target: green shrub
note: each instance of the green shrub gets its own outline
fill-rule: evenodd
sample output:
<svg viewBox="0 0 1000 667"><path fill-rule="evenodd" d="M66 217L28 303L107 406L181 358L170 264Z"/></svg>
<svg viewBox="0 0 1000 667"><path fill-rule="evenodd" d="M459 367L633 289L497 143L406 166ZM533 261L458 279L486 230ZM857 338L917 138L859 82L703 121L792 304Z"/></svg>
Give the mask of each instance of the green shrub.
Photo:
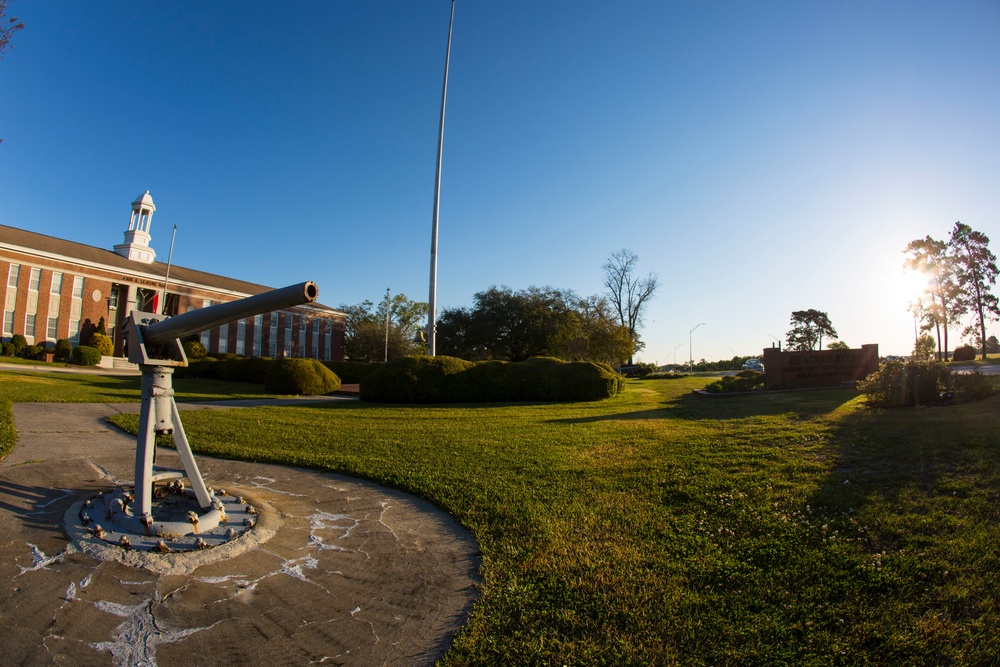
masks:
<svg viewBox="0 0 1000 667"><path fill-rule="evenodd" d="M29 345L24 350L24 355L26 359L38 360L44 358L45 349L43 346L35 345Z"/></svg>
<svg viewBox="0 0 1000 667"><path fill-rule="evenodd" d="M725 376L705 387L705 391L712 393L731 393L764 390L765 373L749 370L743 370L732 376Z"/></svg>
<svg viewBox="0 0 1000 667"><path fill-rule="evenodd" d="M315 359L304 359L284 358L271 361L265 379L265 387L269 392L281 394L304 395L322 395L331 393L340 388L340 379L331 371Z"/></svg>
<svg viewBox="0 0 1000 667"><path fill-rule="evenodd" d="M384 365L382 362L364 362L342 361L325 361L320 362L340 378L343 383L354 384L359 384L371 373Z"/></svg>
<svg viewBox="0 0 1000 667"><path fill-rule="evenodd" d="M10 343L13 345L15 352L15 356L22 354L24 350L27 346L27 342L25 338L22 334L14 334L11 339Z"/></svg>
<svg viewBox="0 0 1000 667"><path fill-rule="evenodd" d="M67 339L58 339L55 345L54 352L54 360L65 361L71 358L73 349L72 343Z"/></svg>
<svg viewBox="0 0 1000 667"><path fill-rule="evenodd" d="M89 346L99 351L102 356L111 356L114 352L114 345L111 339L106 335L98 333L95 333L90 336Z"/></svg>
<svg viewBox="0 0 1000 667"><path fill-rule="evenodd" d="M210 365L214 379L236 382L242 382L264 384L270 367L274 365L277 360L259 357L247 358L236 357L232 359L224 359Z"/></svg>
<svg viewBox="0 0 1000 667"><path fill-rule="evenodd" d="M174 377L180 379L190 378L207 379L214 379L214 366L218 363L216 359L209 357L192 360L189 359L189 363L187 367L177 367L174 371Z"/></svg>
<svg viewBox="0 0 1000 667"><path fill-rule="evenodd" d="M183 349L189 361L200 359L204 358L207 354L207 350L203 344L198 340L188 340L183 342Z"/></svg>
<svg viewBox="0 0 1000 667"><path fill-rule="evenodd" d="M360 389L360 397L364 400L393 403L435 403L448 401L446 378L467 369L472 366L472 362L446 356L425 357L407 356L398 358L386 364L363 379Z"/></svg>
<svg viewBox="0 0 1000 667"><path fill-rule="evenodd" d="M858 388L865 395L868 404L888 408L921 405L935 405L951 400L951 391L954 385L951 371L939 361L912 361L890 360L880 365L879 369L860 382Z"/></svg>
<svg viewBox="0 0 1000 667"><path fill-rule="evenodd" d="M955 401L963 403L977 401L987 398L993 395L994 391L994 386L991 378L978 372L958 374L954 375L954 391Z"/></svg>
<svg viewBox="0 0 1000 667"><path fill-rule="evenodd" d="M91 366L97 365L100 363L102 356L99 350L89 346L81 346L74 347L73 354L73 359L78 365Z"/></svg>
<svg viewBox="0 0 1000 667"><path fill-rule="evenodd" d="M375 402L406 403L512 402L531 401L573 401L596 400L617 394L624 387L624 379L605 365L586 362L565 362L550 358L536 358L516 363L490 361L474 363L450 357L421 357L397 358L370 374L361 382L361 399Z"/></svg>
<svg viewBox="0 0 1000 667"><path fill-rule="evenodd" d="M969 345L964 345L955 349L952 358L953 361L970 361L975 360L977 353L976 348Z"/></svg>
<svg viewBox="0 0 1000 667"><path fill-rule="evenodd" d="M2 352L3 356L12 357L16 356L16 349L12 342L6 342L2 344Z"/></svg>

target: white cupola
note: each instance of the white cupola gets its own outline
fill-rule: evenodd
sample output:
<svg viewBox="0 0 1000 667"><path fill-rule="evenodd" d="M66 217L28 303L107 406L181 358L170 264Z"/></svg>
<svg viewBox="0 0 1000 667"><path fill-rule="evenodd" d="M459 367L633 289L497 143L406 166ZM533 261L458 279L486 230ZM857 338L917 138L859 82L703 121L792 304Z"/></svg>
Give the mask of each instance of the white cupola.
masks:
<svg viewBox="0 0 1000 667"><path fill-rule="evenodd" d="M124 234L124 242L114 246L114 251L118 254L129 259L149 264L154 261L156 254L154 250L149 247L150 236L149 232L152 215L156 208L147 189L145 193L136 198L132 203L132 211L129 225Z"/></svg>

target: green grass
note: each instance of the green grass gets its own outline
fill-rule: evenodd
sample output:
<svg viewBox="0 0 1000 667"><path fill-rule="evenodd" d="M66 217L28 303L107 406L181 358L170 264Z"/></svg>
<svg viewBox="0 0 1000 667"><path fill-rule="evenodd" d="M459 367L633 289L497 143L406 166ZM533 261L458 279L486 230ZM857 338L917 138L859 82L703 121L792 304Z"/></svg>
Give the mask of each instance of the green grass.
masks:
<svg viewBox="0 0 1000 667"><path fill-rule="evenodd" d="M0 460L11 451L17 439L13 424L12 403L20 402L138 402L140 398L140 381L138 376L106 376L86 374L42 373L35 371L0 371ZM262 386L242 383L233 383L193 379L174 380L174 387L179 401L189 401L267 397Z"/></svg>
<svg viewBox="0 0 1000 667"><path fill-rule="evenodd" d="M1000 665L1000 555L999 397L968 405L880 412L866 409L852 391L841 390L707 398L690 394L706 377L670 381L631 381L622 396L597 403L418 407L388 407L349 402L321 406L185 413L185 427L195 449L204 454L312 467L364 477L423 496L454 515L475 534L482 551L482 592L472 617L441 664L448 665ZM137 417L121 415L114 422L134 430Z"/></svg>

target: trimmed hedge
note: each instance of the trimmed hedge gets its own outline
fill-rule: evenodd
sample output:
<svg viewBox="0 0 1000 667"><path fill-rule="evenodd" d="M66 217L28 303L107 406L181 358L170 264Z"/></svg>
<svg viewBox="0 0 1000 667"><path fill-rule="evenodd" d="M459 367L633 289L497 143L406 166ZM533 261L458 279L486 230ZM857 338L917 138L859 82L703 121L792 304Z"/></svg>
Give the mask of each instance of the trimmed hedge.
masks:
<svg viewBox="0 0 1000 667"><path fill-rule="evenodd" d="M541 401L554 402L598 400L616 395L624 387L624 379L606 365L587 362L567 362L550 358L537 358L515 363L492 361L474 363L451 357L411 357L395 359L368 375L361 383L360 394L361 400L389 403L468 403Z"/></svg>
<svg viewBox="0 0 1000 667"><path fill-rule="evenodd" d="M359 384L371 373L384 365L384 362L363 362L341 361L322 361L321 363L339 377L343 383L354 384Z"/></svg>
<svg viewBox="0 0 1000 667"><path fill-rule="evenodd" d="M70 359L72 356L73 347L71 342L67 339L58 339L54 348L54 359L64 361Z"/></svg>
<svg viewBox="0 0 1000 667"><path fill-rule="evenodd" d="M114 354L114 344L110 337L99 333L95 333L90 336L89 347L96 349L104 356L110 356Z"/></svg>
<svg viewBox="0 0 1000 667"><path fill-rule="evenodd" d="M73 354L73 359L77 364L87 366L94 366L100 363L102 356L99 350L89 346L81 346L74 347Z"/></svg>
<svg viewBox="0 0 1000 667"><path fill-rule="evenodd" d="M712 393L731 393L755 391L762 391L764 388L765 374L759 371L747 370L741 370L736 375L728 376L724 376L718 380L709 384L705 387L705 391Z"/></svg>
<svg viewBox="0 0 1000 667"><path fill-rule="evenodd" d="M275 360L269 360L264 384L267 391L274 393L300 395L322 395L332 393L338 390L341 384L340 380L336 375L317 360L309 359L282 358Z"/></svg>
<svg viewBox="0 0 1000 667"><path fill-rule="evenodd" d="M953 361L972 361L976 359L977 352L975 348L969 345L965 345L959 347L954 350L952 358Z"/></svg>

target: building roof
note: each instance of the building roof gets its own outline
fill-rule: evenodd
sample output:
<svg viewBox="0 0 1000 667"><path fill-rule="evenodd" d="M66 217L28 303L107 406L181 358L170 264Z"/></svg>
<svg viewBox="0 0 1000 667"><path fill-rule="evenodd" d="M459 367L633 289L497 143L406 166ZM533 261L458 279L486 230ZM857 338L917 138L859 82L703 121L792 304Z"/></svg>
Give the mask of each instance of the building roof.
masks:
<svg viewBox="0 0 1000 667"><path fill-rule="evenodd" d="M0 224L0 244L41 255L48 255L55 259L62 257L103 268L147 276L166 277L167 263L157 261L146 263L128 259L112 251ZM263 293L275 288L175 265L170 265L170 282L192 283L206 288L247 296ZM307 306L339 313L336 309L317 303L312 303Z"/></svg>

